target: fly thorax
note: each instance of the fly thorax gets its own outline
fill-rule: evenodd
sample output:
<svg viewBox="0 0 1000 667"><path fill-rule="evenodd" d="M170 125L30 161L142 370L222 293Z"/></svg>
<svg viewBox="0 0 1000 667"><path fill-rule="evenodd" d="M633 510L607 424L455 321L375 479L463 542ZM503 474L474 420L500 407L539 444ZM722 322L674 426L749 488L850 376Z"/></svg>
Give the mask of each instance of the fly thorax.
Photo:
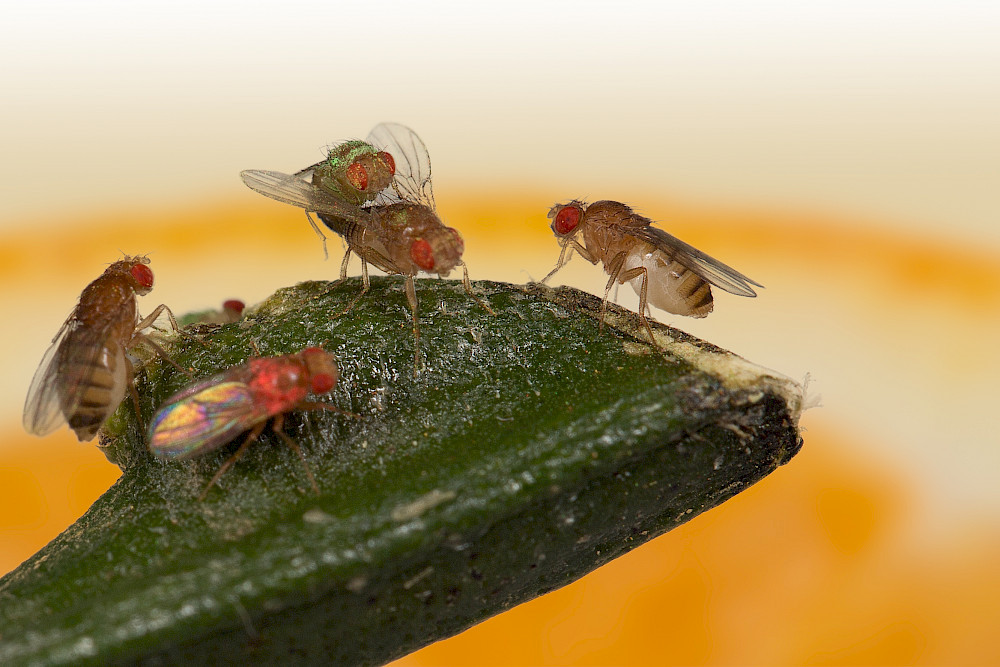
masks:
<svg viewBox="0 0 1000 667"><path fill-rule="evenodd" d="M401 202L394 203L378 207L378 219L389 234L400 235L407 233L417 219L412 210L415 208L413 205Z"/></svg>
<svg viewBox="0 0 1000 667"><path fill-rule="evenodd" d="M588 221L601 225L625 226L629 224L629 220L633 214L632 208L620 202L608 200L601 200L592 203L587 209L587 215Z"/></svg>
<svg viewBox="0 0 1000 667"><path fill-rule="evenodd" d="M307 392L305 371L301 364L284 359L266 358L253 360L250 365L252 379L249 383L256 397L267 404L269 412L275 413L286 410L304 397Z"/></svg>
<svg viewBox="0 0 1000 667"><path fill-rule="evenodd" d="M609 268L607 263L622 250L622 237L604 225L587 224L583 229L583 243L594 256L595 260L604 262L606 272Z"/></svg>
<svg viewBox="0 0 1000 667"><path fill-rule="evenodd" d="M81 295L79 305L76 310L76 319L84 326L96 326L102 328L106 328L108 317L112 314L121 314L125 326L134 325L135 313L135 293L128 280L124 275L105 275L89 284ZM131 309L122 308L122 304L131 303Z"/></svg>

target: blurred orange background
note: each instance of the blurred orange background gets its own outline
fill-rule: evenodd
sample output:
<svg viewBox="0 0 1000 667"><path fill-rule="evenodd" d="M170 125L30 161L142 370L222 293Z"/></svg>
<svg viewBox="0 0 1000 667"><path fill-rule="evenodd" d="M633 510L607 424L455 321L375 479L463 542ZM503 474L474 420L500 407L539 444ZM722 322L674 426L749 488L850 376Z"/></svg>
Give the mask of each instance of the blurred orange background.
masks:
<svg viewBox="0 0 1000 667"><path fill-rule="evenodd" d="M9 380L0 390L0 418L8 435L0 447L0 573L11 570L73 522L119 474L92 445L80 445L66 429L41 440L23 433L19 412L35 366L83 287L122 252L150 254L158 286L139 302L144 314L163 301L179 313L213 307L234 296L254 304L280 286L338 275L336 240L328 262L300 212L258 196L242 187L236 173L245 167L291 171L316 161L325 145L364 134L379 120L397 120L417 129L432 153L439 213L465 235L472 278L521 282L546 275L559 253L544 216L550 204L577 196L626 200L669 231L766 285L757 300L717 293L715 313L705 320L653 316L796 379L809 375L823 405L803 414L805 446L792 462L740 496L568 586L401 660L399 664L997 664L1000 654L992 635L1000 623L1000 444L990 422L1000 364L995 344L1000 325L1000 89L1000 10L980 5L914 4L904 17L888 2L754 6L720 2L704 8L509 3L488 8L394 3L320 10L307 4L174 7L161 14L106 2L86 7L52 2L0 11L0 140L0 311L8 314L0 356ZM601 294L604 273L577 258L555 280ZM626 287L619 302L634 308L636 297Z"/></svg>

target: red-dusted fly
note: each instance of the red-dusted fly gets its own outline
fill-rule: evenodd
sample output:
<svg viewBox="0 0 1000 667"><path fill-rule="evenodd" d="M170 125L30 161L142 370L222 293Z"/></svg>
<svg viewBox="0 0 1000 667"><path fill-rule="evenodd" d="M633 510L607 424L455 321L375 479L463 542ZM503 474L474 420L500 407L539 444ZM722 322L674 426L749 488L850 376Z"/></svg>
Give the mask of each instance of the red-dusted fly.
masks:
<svg viewBox="0 0 1000 667"><path fill-rule="evenodd" d="M57 333L38 368L30 385L23 412L23 423L28 432L42 436L56 429L61 423L68 422L80 441L91 440L121 402L126 392L131 390L137 407L138 402L133 385L133 365L126 352L141 341L172 363L159 346L141 331L151 325L165 311L176 331L176 323L170 310L161 304L148 316L140 321L137 309L136 295L146 295L152 288L154 279L147 257L127 257L112 264L83 290L77 305Z"/></svg>
<svg viewBox="0 0 1000 667"><path fill-rule="evenodd" d="M639 315L649 334L651 341L655 341L645 313L648 304L671 313L695 317L706 317L713 309L712 284L738 296L755 297L756 293L751 286L763 286L690 245L653 226L651 220L637 214L628 206L619 202L603 200L588 205L578 199L565 204L556 204L548 213L553 231L563 248L555 268L542 280L543 284L568 261L574 250L592 264L602 263L610 278L606 286L601 314L602 324L610 290L613 285L629 282L640 298ZM581 233L583 244L577 238Z"/></svg>
<svg viewBox="0 0 1000 667"><path fill-rule="evenodd" d="M301 459L314 490L318 493L318 488L300 447L283 430L284 414L296 410L328 410L357 417L330 404L306 400L307 395L327 393L333 389L339 379L339 371L333 356L322 348L310 347L298 353L274 357L256 358L188 386L166 400L153 419L148 430L148 441L151 452L159 458L181 460L197 457L221 447L247 431L251 432L232 457L226 461L204 489L201 498L261 434L269 420L273 420L272 428Z"/></svg>
<svg viewBox="0 0 1000 667"><path fill-rule="evenodd" d="M425 145L412 130L400 124L384 123L374 128L365 142L377 157L371 169L363 165L355 168L355 178L351 179L348 172L357 164L332 159L291 175L270 171L249 170L241 173L242 180L252 189L271 198L304 208L313 227L317 229L309 213L316 212L325 225L343 237L348 247L341 266L340 280L345 280L352 251L361 258L363 289L346 310L351 308L370 288L368 263L387 273L405 276L406 295L411 312L415 344L415 373L419 367L419 333L415 277L420 272L447 276L456 267L462 267L464 289L479 305L493 315L492 309L472 292L467 267L463 261L464 243L458 231L445 225L436 213L431 177L430 157ZM391 177L388 187L372 193L371 182L382 183L387 172ZM343 180L354 186L351 197L344 196ZM358 198L364 198L365 206L353 205ZM362 192L358 186L363 184L370 188ZM340 169L345 177L336 177Z"/></svg>

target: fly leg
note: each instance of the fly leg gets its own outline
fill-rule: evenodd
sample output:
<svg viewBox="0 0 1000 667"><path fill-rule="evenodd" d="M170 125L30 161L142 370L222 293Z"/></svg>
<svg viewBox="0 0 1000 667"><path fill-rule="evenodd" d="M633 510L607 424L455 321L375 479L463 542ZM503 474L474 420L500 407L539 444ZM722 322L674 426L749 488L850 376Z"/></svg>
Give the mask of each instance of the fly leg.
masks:
<svg viewBox="0 0 1000 667"><path fill-rule="evenodd" d="M420 365L420 340L417 311L418 305L415 290L415 283L413 275L407 275L405 285L407 299L411 310L413 326L413 331L415 343L414 372L414 377L418 376Z"/></svg>
<svg viewBox="0 0 1000 667"><path fill-rule="evenodd" d="M343 410L333 405L316 401L302 401L297 404L295 409L298 411L304 411L323 410L335 412L353 418L361 418L361 416L355 413Z"/></svg>
<svg viewBox="0 0 1000 667"><path fill-rule="evenodd" d="M142 432L146 432L146 426L142 419L138 392L134 385L130 381L129 387L130 393L134 407L137 422L139 425Z"/></svg>
<svg viewBox="0 0 1000 667"><path fill-rule="evenodd" d="M588 251L586 247L581 244L574 238L563 244L562 251L554 269L542 279L541 284L545 283L572 258L572 251L574 250L592 264L597 264L598 258Z"/></svg>
<svg viewBox="0 0 1000 667"><path fill-rule="evenodd" d="M497 315L488 304L473 293L471 283L469 277L467 266L464 262L461 263L463 270L463 285L466 291L472 299L476 301L482 308L492 315Z"/></svg>
<svg viewBox="0 0 1000 667"><path fill-rule="evenodd" d="M297 453L301 460L315 492L319 495L318 487L312 474L309 466L299 445L292 440L283 430L283 425L284 415L278 415L275 419L273 429L286 443L291 448ZM302 401L297 404L295 408L298 411L305 411L322 410L334 412L353 418L362 418L358 414L343 410L336 406L315 401Z"/></svg>
<svg viewBox="0 0 1000 667"><path fill-rule="evenodd" d="M219 479L237 460L243 456L249 445L257 439L263 431L267 423L265 420L254 427L246 439L237 450L220 468L215 474L203 490L198 499L199 501L203 501L211 487L216 484Z"/></svg>
<svg viewBox="0 0 1000 667"><path fill-rule="evenodd" d="M648 320L646 316L647 304L648 270L643 266L639 266L620 273L618 278L619 284L623 284L636 278L642 275L642 282L639 297L639 316L648 333L651 343L659 349L659 348Z"/></svg>
<svg viewBox="0 0 1000 667"><path fill-rule="evenodd" d="M305 469L313 489L317 495L321 495L319 489L312 472L307 462L300 446L291 439L283 430L284 415L280 414L274 418L272 430L282 438L285 442L299 457Z"/></svg>
<svg viewBox="0 0 1000 667"><path fill-rule="evenodd" d="M362 279L363 285L361 290L345 309L334 315L332 319L335 319L349 312L366 293L370 288L370 281L367 266L367 262L362 256L361 260L362 264ZM342 280L346 279L347 258L349 257L350 251L349 249L345 257L345 262L342 266Z"/></svg>
<svg viewBox="0 0 1000 667"><path fill-rule="evenodd" d="M176 333L181 333L176 319L171 310L164 304L160 304L147 316L140 321L136 326L136 330L139 331L150 327L163 312L166 312L172 329Z"/></svg>
<svg viewBox="0 0 1000 667"><path fill-rule="evenodd" d="M347 277L347 273L349 265L349 261L351 256L352 251L350 247L348 246L341 264L340 277L338 282L342 282L346 281Z"/></svg>
<svg viewBox="0 0 1000 667"><path fill-rule="evenodd" d="M626 252L620 252L604 265L610 276L605 289L600 312L599 324L599 330L603 332L603 328L607 307L608 298L611 288L619 277L626 257Z"/></svg>
<svg viewBox="0 0 1000 667"><path fill-rule="evenodd" d="M160 357L165 361L190 379L194 380L194 376L189 370L182 367L173 360L160 345L153 340L152 337L137 331L133 336L128 346L130 348L141 342L149 347Z"/></svg>
<svg viewBox="0 0 1000 667"><path fill-rule="evenodd" d="M134 333L127 347L130 348L141 342L147 345L161 358L190 379L194 379L193 374L176 363L150 335L141 332L145 329L150 328L162 313L166 313L170 324L173 331L182 336L190 337L205 345L204 341L183 332L179 327L176 319L171 310L164 304L160 304L148 315L137 323Z"/></svg>
<svg viewBox="0 0 1000 667"><path fill-rule="evenodd" d="M137 424L140 426L141 432L146 433L146 425L143 421L141 414L140 402L138 393L134 383L134 370L131 362L126 356L125 363L126 381L131 397L134 406Z"/></svg>
<svg viewBox="0 0 1000 667"><path fill-rule="evenodd" d="M640 291L639 316L648 333L651 343L658 348L651 327L645 314L647 302L648 273L646 268L642 266L624 270L624 262L627 255L624 251L613 257L606 266L607 271L612 275L605 288L604 298L602 302L600 321L602 328L605 319L608 296L611 288L615 283L622 284L642 275L642 283Z"/></svg>
<svg viewBox="0 0 1000 667"><path fill-rule="evenodd" d="M164 304L160 304L147 316L138 322L135 329L138 332L151 327L162 313L166 313L171 328L173 332L183 337L188 337L201 342L199 338L190 335L181 330L175 317L170 308ZM162 330L156 328L157 333Z"/></svg>
<svg viewBox="0 0 1000 667"><path fill-rule="evenodd" d="M570 253L571 248L570 244L563 244L561 252L555 267L539 282L544 284L569 261L567 254ZM571 254L568 256L571 257Z"/></svg>
<svg viewBox="0 0 1000 667"><path fill-rule="evenodd" d="M310 225L314 231L321 239L323 246L324 258L326 261L329 257L326 240L327 238L315 221L312 217L309 211L305 211L305 213Z"/></svg>

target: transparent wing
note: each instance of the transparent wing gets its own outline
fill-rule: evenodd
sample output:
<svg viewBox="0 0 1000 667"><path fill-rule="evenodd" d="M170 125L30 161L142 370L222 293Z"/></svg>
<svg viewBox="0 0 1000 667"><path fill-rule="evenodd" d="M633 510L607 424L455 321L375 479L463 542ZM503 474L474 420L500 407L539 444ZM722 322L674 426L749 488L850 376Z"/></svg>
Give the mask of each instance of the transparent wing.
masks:
<svg viewBox="0 0 1000 667"><path fill-rule="evenodd" d="M295 173L294 176L311 183L313 176L313 174L316 168L325 163L323 162L319 162Z"/></svg>
<svg viewBox="0 0 1000 667"><path fill-rule="evenodd" d="M52 432L66 421L66 414L72 415L79 406L85 387L83 383L86 378L79 370L91 367L101 354L111 327L118 319L108 318L109 327L92 326L80 327L75 308L55 336L36 371L28 391L23 412L23 425L28 432L41 436Z"/></svg>
<svg viewBox="0 0 1000 667"><path fill-rule="evenodd" d="M628 233L651 244L672 259L678 262L713 285L735 295L750 297L756 297L756 292L751 286L764 287L762 285L679 239L656 227L647 226L638 228L632 227L627 228Z"/></svg>
<svg viewBox="0 0 1000 667"><path fill-rule="evenodd" d="M274 171L258 170L244 170L240 175L244 183L251 189L272 199L303 208L307 211L339 217L361 223L368 222L368 213L341 200L304 179L300 174L310 174L314 166L292 175Z"/></svg>
<svg viewBox="0 0 1000 667"><path fill-rule="evenodd" d="M23 412L23 425L28 432L36 435L43 436L53 431L66 421L60 406L58 380L58 365L59 351L70 329L68 320L59 331L48 349L35 373L28 391Z"/></svg>
<svg viewBox="0 0 1000 667"><path fill-rule="evenodd" d="M387 204L402 201L409 201L423 204L436 210L432 186L430 157L426 146L412 129L397 123L381 123L372 130L366 139L369 144L392 155L395 163L395 174L392 186L381 192L376 200L376 204Z"/></svg>
<svg viewBox="0 0 1000 667"><path fill-rule="evenodd" d="M269 417L265 407L255 401L248 385L237 381L220 381L215 377L192 385L170 399L156 414L151 424L148 438L150 450L161 458L184 459L202 455L229 442L243 432Z"/></svg>

